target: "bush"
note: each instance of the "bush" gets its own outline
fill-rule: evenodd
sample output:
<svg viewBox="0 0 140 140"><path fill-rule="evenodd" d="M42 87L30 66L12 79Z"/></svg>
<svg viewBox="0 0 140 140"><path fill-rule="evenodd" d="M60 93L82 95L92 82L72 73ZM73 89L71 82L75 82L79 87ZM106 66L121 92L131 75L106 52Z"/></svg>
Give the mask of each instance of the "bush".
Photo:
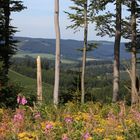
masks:
<svg viewBox="0 0 140 140"><path fill-rule="evenodd" d="M8 84L10 85L5 86L0 89L0 107L12 108L16 108L17 104L17 96L21 91L21 87L17 85L12 84Z"/></svg>

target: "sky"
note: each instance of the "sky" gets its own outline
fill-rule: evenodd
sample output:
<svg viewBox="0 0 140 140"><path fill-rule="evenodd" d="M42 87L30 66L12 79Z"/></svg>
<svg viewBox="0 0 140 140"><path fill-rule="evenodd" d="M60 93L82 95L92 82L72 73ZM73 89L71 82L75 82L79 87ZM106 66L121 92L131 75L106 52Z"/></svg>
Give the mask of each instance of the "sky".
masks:
<svg viewBox="0 0 140 140"><path fill-rule="evenodd" d="M19 32L16 33L16 36L30 37L37 38L55 38L54 23L54 0L22 0L24 1L24 5L28 8L18 13L16 13L12 14L12 24L17 27L18 27ZM72 2L71 4L70 0L60 0L60 16L59 18L60 22L61 38L64 39L70 39L83 40L83 30L79 31L81 32L73 33L75 32L71 29L66 29L66 27L70 25L70 20L68 20L67 15L63 12L65 11L69 11L69 6L71 6ZM114 39L107 36L105 37L100 37L96 36L96 33L94 29L94 25L92 24L89 25L88 36L88 40L104 40L113 41Z"/></svg>

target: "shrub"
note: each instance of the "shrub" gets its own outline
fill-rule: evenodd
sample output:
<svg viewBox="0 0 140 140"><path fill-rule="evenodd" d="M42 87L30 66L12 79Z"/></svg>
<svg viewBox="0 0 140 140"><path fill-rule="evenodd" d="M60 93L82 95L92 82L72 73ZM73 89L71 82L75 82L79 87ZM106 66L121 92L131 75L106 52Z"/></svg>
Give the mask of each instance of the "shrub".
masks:
<svg viewBox="0 0 140 140"><path fill-rule="evenodd" d="M8 84L8 85L1 88L0 91L0 107L12 108L16 108L17 106L17 96L21 91L21 87L17 85L12 84Z"/></svg>

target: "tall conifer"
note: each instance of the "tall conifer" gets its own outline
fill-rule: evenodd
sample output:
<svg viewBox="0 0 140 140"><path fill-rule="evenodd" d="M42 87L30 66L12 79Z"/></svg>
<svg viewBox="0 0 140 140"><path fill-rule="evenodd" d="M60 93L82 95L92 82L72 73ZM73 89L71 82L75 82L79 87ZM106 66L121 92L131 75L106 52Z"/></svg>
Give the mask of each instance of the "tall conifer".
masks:
<svg viewBox="0 0 140 140"><path fill-rule="evenodd" d="M14 12L19 12L25 8L23 5L23 2L18 0L0 0L0 32L0 61L1 59L3 66L2 64L2 69L0 77L1 78L3 79L0 79L0 84L2 84L7 83L8 79L8 72L10 65L10 60L12 55L15 54L16 50L16 46L17 40L15 40L13 36L14 36L15 32L17 31L16 28L11 25L11 13Z"/></svg>

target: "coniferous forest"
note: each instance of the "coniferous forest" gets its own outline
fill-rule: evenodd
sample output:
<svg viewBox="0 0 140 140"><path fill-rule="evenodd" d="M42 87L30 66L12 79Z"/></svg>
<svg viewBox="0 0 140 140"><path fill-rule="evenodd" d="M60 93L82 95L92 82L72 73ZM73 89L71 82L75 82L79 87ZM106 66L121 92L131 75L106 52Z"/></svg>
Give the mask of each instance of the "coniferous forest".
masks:
<svg viewBox="0 0 140 140"><path fill-rule="evenodd" d="M68 5L69 9L63 9L63 13L67 16L68 25L64 28L69 31L71 30L75 35L80 31L83 37L81 40L65 39L61 38L62 33L60 20L61 16L59 0L54 0L54 23L55 39L43 38L20 37L15 34L21 30L13 24L14 19L12 15L14 13L21 14L21 12L28 9L28 5L25 5L23 0L0 0L0 140L140 140L140 53L140 0L69 0L72 5ZM88 40L90 28L94 24L93 36L100 36L103 40ZM105 37L112 38L113 41L106 40ZM113 11L110 7L114 7Z"/></svg>

